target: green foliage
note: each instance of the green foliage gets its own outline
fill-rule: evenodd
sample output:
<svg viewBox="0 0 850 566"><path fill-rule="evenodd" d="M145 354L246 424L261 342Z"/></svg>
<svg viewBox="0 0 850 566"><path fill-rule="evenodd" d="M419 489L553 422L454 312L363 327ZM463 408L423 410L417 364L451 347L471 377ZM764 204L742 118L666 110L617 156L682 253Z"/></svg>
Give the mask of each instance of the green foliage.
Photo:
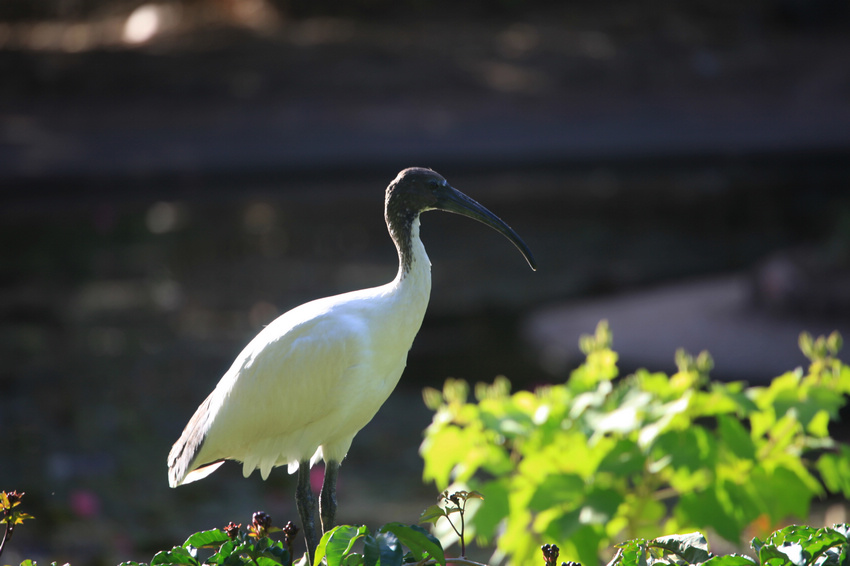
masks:
<svg viewBox="0 0 850 566"><path fill-rule="evenodd" d="M706 566L840 566L850 562L850 525L841 524L828 528L816 528L805 526L789 526L775 532L764 541L754 538L751 544L756 558L734 554L714 556L710 553L705 539L699 532L657 538L653 540L637 539L618 545L618 551L608 566L694 565L699 564Z"/></svg>
<svg viewBox="0 0 850 566"><path fill-rule="evenodd" d="M461 557L466 555L465 523L466 507L469 499L484 499L480 493L474 491L470 492L465 490L457 491L450 494L447 489L441 495L436 505L432 505L424 511L420 517L420 523L426 522L436 524L439 519L445 518L449 525L460 541L461 547ZM457 524L451 517L457 513Z"/></svg>
<svg viewBox="0 0 850 566"><path fill-rule="evenodd" d="M742 383L721 383L708 379L714 363L706 351L695 357L681 351L676 353L677 372L672 375L642 370L618 380L617 355L611 348L612 335L603 321L592 336L583 336L579 344L587 359L564 383L511 394L508 380L500 376L492 385L478 384L474 389L476 402L468 402L469 386L461 380L447 380L442 391L427 390L423 396L435 415L421 447L425 479L445 488L453 482L483 494L488 501L467 518L467 525L482 542L496 541L497 550L515 564L530 563L543 541L558 541L566 558L594 565L602 549L621 539L646 540L661 534L709 528L727 540L738 542L748 525L766 525L765 533L788 517L807 517L812 499L833 491L850 498L850 450L829 438L829 423L836 419L850 389L850 369L836 357L842 341L838 333L815 339L803 333L799 347L811 361L807 373L800 369L778 376L767 386L749 387Z"/></svg>
<svg viewBox="0 0 850 566"><path fill-rule="evenodd" d="M10 491L10 492L0 491L0 525L4 525L2 539L0 539L0 554L1 556L6 544L11 538L17 525L22 524L25 520L32 519L32 516L21 511L19 507L25 492Z"/></svg>
<svg viewBox="0 0 850 566"><path fill-rule="evenodd" d="M232 523L223 529L214 529L193 534L183 545L157 553L149 563L125 562L119 566L199 566L203 565L234 566L292 566L294 556L291 545L298 530L290 523L282 529L273 528L267 515L255 512L253 521L247 532L240 531L240 525ZM417 564L421 566L446 566L446 560L440 542L420 526L389 523L372 533L364 526L338 526L325 533L317 547L314 565L324 562L329 566L402 566L406 564ZM273 540L269 535L281 531L285 534L282 541ZM207 559L200 558L201 549L206 549Z"/></svg>
<svg viewBox="0 0 850 566"><path fill-rule="evenodd" d="M323 559L327 561L327 566L400 566L404 564L435 565L446 566L446 560L440 542L420 526L389 523L371 534L366 527L341 526L336 527L324 534L316 551L315 564L320 564ZM362 542L362 553L356 552L355 548L358 541ZM408 552L404 552L403 547L407 547Z"/></svg>

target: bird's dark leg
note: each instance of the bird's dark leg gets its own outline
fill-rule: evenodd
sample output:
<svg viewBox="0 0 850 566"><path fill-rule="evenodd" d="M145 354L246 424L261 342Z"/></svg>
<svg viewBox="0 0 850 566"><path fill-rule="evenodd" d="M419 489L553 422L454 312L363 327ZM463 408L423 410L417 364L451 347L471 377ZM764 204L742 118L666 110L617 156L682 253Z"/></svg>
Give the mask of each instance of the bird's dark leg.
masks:
<svg viewBox="0 0 850 566"><path fill-rule="evenodd" d="M310 461L303 461L299 463L298 477L296 491L296 504L301 520L308 551L308 563L312 564L318 542L316 534L315 523L316 499L311 487L310 480Z"/></svg>
<svg viewBox="0 0 850 566"><path fill-rule="evenodd" d="M323 534L327 532L334 526L334 519L337 507L336 494L336 489L337 475L340 463L338 462L331 460L325 462L325 469L323 485L320 496L320 503L319 503Z"/></svg>

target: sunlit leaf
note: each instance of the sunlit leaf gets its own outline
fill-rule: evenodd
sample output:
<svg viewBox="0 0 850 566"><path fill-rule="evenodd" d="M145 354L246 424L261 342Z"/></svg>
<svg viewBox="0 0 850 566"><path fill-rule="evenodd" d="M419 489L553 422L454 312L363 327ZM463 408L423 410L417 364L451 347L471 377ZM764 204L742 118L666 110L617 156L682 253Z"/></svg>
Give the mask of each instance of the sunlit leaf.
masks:
<svg viewBox="0 0 850 566"><path fill-rule="evenodd" d="M434 504L425 509L422 513L419 518L419 523L435 523L439 519L447 516L447 512L440 506L436 504Z"/></svg>
<svg viewBox="0 0 850 566"><path fill-rule="evenodd" d="M381 531L393 533L403 545L409 548L418 562L426 558L430 558L434 560L439 564L443 566L446 564L444 552L439 542L435 537L425 530L418 526L412 525L406 525L399 523L390 523L381 527Z"/></svg>
<svg viewBox="0 0 850 566"><path fill-rule="evenodd" d="M711 555L708 550L708 544L704 536L698 532L679 535L674 535L656 538L648 543L651 546L665 550L683 558L689 564L695 564L703 562L709 559Z"/></svg>
<svg viewBox="0 0 850 566"><path fill-rule="evenodd" d="M351 526L338 526L325 533L320 541L315 554L315 564L321 563L322 559L326 557L328 566L340 566L342 560L346 555L352 551L353 547L357 540L363 537L368 533L368 529L364 526L357 527Z"/></svg>
<svg viewBox="0 0 850 566"><path fill-rule="evenodd" d="M183 546L187 547L191 546L197 548L217 548L230 539L224 531L220 529L214 529L210 530L199 532L192 535L186 540Z"/></svg>

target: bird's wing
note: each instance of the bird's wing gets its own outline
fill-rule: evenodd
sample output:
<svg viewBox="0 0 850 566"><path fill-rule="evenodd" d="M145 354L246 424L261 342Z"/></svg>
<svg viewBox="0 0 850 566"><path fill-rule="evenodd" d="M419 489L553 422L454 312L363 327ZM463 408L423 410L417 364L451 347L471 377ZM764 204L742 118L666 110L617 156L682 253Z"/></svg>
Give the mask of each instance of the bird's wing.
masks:
<svg viewBox="0 0 850 566"><path fill-rule="evenodd" d="M343 309L319 303L312 313L303 313L307 304L280 317L258 334L239 355L213 392L195 413L169 456L172 484L178 485L202 477L200 473L190 478L187 474L196 468L225 459L243 460L247 472L262 464L264 473L280 460L308 460L322 441L317 423L323 422L345 400L339 398L347 377L361 365L362 358L370 351L367 332L360 317Z"/></svg>

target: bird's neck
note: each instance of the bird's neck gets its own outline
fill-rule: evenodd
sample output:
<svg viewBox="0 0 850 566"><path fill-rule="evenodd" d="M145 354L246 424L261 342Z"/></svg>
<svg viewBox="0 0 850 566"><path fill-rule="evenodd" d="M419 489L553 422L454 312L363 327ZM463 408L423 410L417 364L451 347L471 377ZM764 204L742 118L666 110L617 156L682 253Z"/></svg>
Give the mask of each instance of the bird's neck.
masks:
<svg viewBox="0 0 850 566"><path fill-rule="evenodd" d="M399 270L394 283L396 287L412 294L411 299L422 303L423 314L430 294L431 284L431 263L419 236L420 222L418 214L412 218L408 225L391 232L397 248L399 257Z"/></svg>

